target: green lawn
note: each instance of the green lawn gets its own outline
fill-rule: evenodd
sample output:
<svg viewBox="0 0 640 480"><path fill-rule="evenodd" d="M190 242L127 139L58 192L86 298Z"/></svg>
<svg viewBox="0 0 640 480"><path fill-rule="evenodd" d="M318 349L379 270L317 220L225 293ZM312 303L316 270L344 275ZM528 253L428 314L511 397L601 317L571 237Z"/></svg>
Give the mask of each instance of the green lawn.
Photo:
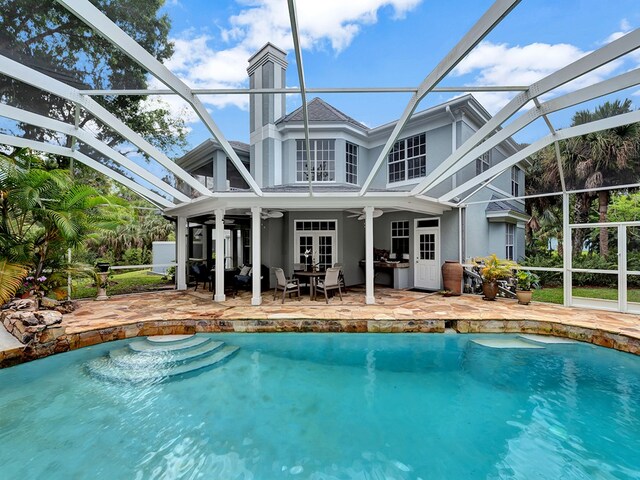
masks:
<svg viewBox="0 0 640 480"><path fill-rule="evenodd" d="M614 300L618 300L618 294L617 289L594 287L590 288L584 287L578 287L573 289L573 296L580 297ZM561 304L563 303L563 291L562 287L556 287L552 288L546 288L534 290L533 295L533 300L536 301ZM640 289L629 289L627 292L629 302L640 302Z"/></svg>
<svg viewBox="0 0 640 480"><path fill-rule="evenodd" d="M109 286L107 289L107 294L112 295L150 291L156 290L173 285L173 281L165 279L160 275L152 274L146 270L142 271L138 270L124 273L112 273L109 277ZM73 282L72 299L96 297L97 289L93 284L93 279L83 278Z"/></svg>

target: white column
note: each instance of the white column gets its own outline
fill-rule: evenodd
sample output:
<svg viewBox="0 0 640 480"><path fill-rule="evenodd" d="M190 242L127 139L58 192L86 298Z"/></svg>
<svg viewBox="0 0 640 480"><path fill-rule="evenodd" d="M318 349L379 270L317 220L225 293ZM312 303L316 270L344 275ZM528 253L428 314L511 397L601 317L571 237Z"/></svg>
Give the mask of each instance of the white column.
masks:
<svg viewBox="0 0 640 480"><path fill-rule="evenodd" d="M463 230L462 211L462 207L458 207L458 253L459 263L463 263L464 259L463 258Z"/></svg>
<svg viewBox="0 0 640 480"><path fill-rule="evenodd" d="M253 294L251 302L252 305L257 306L261 305L262 301L261 290L261 207L251 207L252 219L252 269L252 290Z"/></svg>
<svg viewBox="0 0 640 480"><path fill-rule="evenodd" d="M365 270L366 282L366 289L365 304L375 304L374 285L374 277L373 254L374 247L373 234L373 212L374 208L370 206L364 208L365 216L365 254L366 266Z"/></svg>
<svg viewBox="0 0 640 480"><path fill-rule="evenodd" d="M564 304L566 306L571 306L572 302L572 275L571 271L572 265L572 243L571 228L569 227L570 217L569 212L570 208L569 195L568 193L563 193L563 213L562 217L563 227L563 282Z"/></svg>
<svg viewBox="0 0 640 480"><path fill-rule="evenodd" d="M214 300L218 302L225 301L225 294L224 275L225 271L224 262L225 253L224 248L224 219L225 209L220 208L214 210L215 216L215 291Z"/></svg>
<svg viewBox="0 0 640 480"><path fill-rule="evenodd" d="M183 216L178 216L176 226L176 290L186 290L187 288L187 218Z"/></svg>
<svg viewBox="0 0 640 480"><path fill-rule="evenodd" d="M624 225L618 225L618 303L619 301L618 309L625 314L627 311L627 227Z"/></svg>

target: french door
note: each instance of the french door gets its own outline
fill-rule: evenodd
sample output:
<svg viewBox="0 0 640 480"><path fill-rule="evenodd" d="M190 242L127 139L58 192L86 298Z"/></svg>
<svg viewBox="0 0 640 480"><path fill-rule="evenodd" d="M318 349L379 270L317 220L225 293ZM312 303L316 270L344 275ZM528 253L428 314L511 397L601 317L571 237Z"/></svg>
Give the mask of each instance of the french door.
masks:
<svg viewBox="0 0 640 480"><path fill-rule="evenodd" d="M296 253L294 263L299 263L309 266L316 264L320 270L325 270L333 265L337 259L337 248L336 221L332 220L327 221L301 220L295 221L295 232L294 237Z"/></svg>

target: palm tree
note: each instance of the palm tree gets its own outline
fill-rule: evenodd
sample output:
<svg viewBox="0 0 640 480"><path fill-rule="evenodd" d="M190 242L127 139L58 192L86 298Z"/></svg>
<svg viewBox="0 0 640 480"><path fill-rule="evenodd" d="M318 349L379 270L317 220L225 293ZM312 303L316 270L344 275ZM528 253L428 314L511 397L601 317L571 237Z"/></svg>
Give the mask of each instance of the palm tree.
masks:
<svg viewBox="0 0 640 480"><path fill-rule="evenodd" d="M604 186L622 183L635 183L640 175L640 166L638 160L640 152L640 132L636 123L585 135L561 142L560 146L565 182L568 189L596 189ZM561 187L559 170L554 148L550 145L533 157L532 165L528 171L527 181L529 193L559 191ZM584 192L576 194L573 204L574 220L577 224L588 222L590 208L594 198L598 198L599 221L606 222L610 193L609 189L596 192ZM623 101L606 102L592 111L582 110L575 113L572 120L572 126L578 125L625 113L631 112L631 101L627 99ZM530 212L543 212L554 205L558 197L543 197L532 202L528 201L527 206ZM576 229L572 240L573 252L578 253L582 251L585 234L584 229ZM608 232L606 228L601 228L599 238L600 253L605 257L608 253Z"/></svg>
<svg viewBox="0 0 640 480"><path fill-rule="evenodd" d="M571 149L575 157L574 162L569 167L574 177L587 189L594 189L609 185L613 186L622 183L635 183L640 173L638 162L640 151L640 132L637 124L630 124L610 129L593 133L574 139ZM613 102L607 102L597 108L592 112L585 110L575 112L573 119L573 125L578 125L630 112L631 108L631 101L627 99L623 102L617 100ZM599 190L597 194L598 202L599 222L606 222L611 190ZM604 256L608 256L608 228L601 228L599 238L600 253Z"/></svg>
<svg viewBox="0 0 640 480"><path fill-rule="evenodd" d="M61 268L65 250L79 243L97 229L114 227L113 218L105 213L103 206L110 205L114 200L98 194L92 187L74 182L68 171L59 169L49 159L36 156L26 150L18 150L11 156L0 155L0 212L2 216L0 223L0 257L6 271L18 276L26 274L27 268L36 278ZM0 285L1 297L15 293L16 286L9 276L3 277ZM11 265L23 268L12 269Z"/></svg>

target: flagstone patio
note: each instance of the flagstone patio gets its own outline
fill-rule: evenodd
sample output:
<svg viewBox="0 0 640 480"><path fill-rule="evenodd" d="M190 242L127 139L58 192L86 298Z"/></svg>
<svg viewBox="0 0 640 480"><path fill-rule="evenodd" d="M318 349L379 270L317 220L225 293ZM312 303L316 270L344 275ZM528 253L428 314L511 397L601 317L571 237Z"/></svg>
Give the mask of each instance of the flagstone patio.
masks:
<svg viewBox="0 0 640 480"><path fill-rule="evenodd" d="M242 292L224 302L213 302L211 293L205 290L169 291L117 296L104 301L82 300L77 311L64 315L62 323L65 333L54 343L24 352L15 350L0 352L0 364L6 365L107 341L146 335L187 334L199 332L421 332L440 333L450 328L460 333L534 333L570 338L640 355L640 316L534 302L528 306L519 305L515 300L504 299L488 302L475 295L448 297L433 293L425 293L376 287L376 305L364 305L364 288L355 287L348 290L342 301L336 296L326 305L324 298L312 301L307 297L287 299L284 304L269 293L264 295L262 306L251 306L251 292Z"/></svg>

